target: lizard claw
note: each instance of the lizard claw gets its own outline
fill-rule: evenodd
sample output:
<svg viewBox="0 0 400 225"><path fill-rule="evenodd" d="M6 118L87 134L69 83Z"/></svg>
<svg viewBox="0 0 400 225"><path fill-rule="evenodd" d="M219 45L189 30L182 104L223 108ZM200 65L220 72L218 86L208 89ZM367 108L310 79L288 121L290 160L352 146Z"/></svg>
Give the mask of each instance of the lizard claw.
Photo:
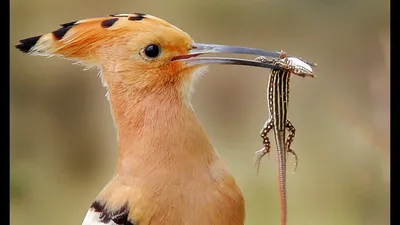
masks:
<svg viewBox="0 0 400 225"><path fill-rule="evenodd" d="M295 167L292 173L295 173L297 169L298 163L298 157L294 150L293 149L289 149L288 148L287 153L290 153L295 159L294 167L295 165Z"/></svg>
<svg viewBox="0 0 400 225"><path fill-rule="evenodd" d="M262 158L269 153L269 149L268 149L264 147L264 148L261 149L255 152L255 158L254 156L255 165L257 170L257 174L259 173L259 169L260 163Z"/></svg>

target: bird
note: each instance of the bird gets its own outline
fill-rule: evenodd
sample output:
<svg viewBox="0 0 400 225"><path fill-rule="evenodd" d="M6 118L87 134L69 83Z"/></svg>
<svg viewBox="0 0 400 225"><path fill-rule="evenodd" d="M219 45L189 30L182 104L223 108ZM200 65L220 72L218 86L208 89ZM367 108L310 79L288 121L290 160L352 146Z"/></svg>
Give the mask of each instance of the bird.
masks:
<svg viewBox="0 0 400 225"><path fill-rule="evenodd" d="M225 64L266 67L270 65L250 60L219 57L198 57L208 53L231 53L260 55L278 57L281 52L270 52L258 49L235 46L197 43L184 31L160 18L144 13L116 14L101 17L84 19L62 24L60 28L52 32L20 40L15 46L21 52L36 56L55 56L74 61L88 68L97 68L103 85L107 90L107 97L116 129L118 145L118 156L113 176L90 205L83 220L82 225L243 225L245 220L245 199L235 179L210 142L209 138L193 109L190 96L193 90L193 81L205 72L209 64Z"/></svg>

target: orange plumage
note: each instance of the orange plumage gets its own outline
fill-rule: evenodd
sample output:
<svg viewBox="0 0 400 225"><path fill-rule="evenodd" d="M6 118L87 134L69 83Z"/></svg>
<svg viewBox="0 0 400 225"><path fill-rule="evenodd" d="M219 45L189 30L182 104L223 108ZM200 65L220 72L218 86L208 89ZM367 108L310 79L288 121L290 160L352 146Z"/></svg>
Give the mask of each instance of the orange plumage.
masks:
<svg viewBox="0 0 400 225"><path fill-rule="evenodd" d="M22 40L16 47L22 51L33 55L58 56L78 61L87 66L99 68L103 82L107 89L112 112L117 129L119 153L115 173L113 177L96 198L85 218L83 225L104 224L112 224L197 225L243 225L245 216L244 199L232 176L214 150L190 104L191 80L204 65L189 66L183 61L173 59L178 56L189 54L193 47L193 42L188 34L164 21L153 16L138 13L114 15L106 17L82 20L62 25L59 30L39 36Z"/></svg>

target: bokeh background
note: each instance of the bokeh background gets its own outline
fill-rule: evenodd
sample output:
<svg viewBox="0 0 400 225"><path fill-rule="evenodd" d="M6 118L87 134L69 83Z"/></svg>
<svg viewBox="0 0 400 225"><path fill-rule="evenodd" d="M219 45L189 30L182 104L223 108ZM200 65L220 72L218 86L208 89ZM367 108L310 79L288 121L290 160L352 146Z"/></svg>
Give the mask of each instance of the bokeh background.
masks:
<svg viewBox="0 0 400 225"><path fill-rule="evenodd" d="M120 0L116 1L96 0L34 0L11 0L11 31L10 44L11 92L10 201L12 225L61 225L80 224L91 202L112 176L117 154L115 129L103 88L95 70L83 71L82 67L72 65L71 61L54 58L32 57L20 53L13 47L20 39L52 31L65 22L117 13L143 12L160 17L186 31L198 42L237 45L273 50L284 50L293 55L300 56L320 64L315 70L317 78L292 77L289 117L296 127L297 133L293 146L300 159L297 172L291 176L294 159L288 158L288 185L289 225L389 225L389 172L389 120L389 53L390 49L389 22L390 7L388 0L334 0L328 1L306 0L302 1L286 0L203 0L199 1L169 0ZM193 100L193 105L213 144L234 175L245 196L247 216L246 225L279 224L279 208L275 145L269 158L264 158L258 176L253 163L253 152L262 147L259 132L268 116L265 96L269 70L235 66L211 65L208 74L197 82Z"/></svg>

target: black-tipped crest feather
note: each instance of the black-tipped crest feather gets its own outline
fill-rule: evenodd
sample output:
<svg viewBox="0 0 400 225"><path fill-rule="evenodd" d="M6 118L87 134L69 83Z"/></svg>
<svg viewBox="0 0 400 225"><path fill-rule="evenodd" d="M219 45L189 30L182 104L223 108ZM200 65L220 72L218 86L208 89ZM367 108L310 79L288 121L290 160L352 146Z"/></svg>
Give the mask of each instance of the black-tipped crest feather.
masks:
<svg viewBox="0 0 400 225"><path fill-rule="evenodd" d="M105 20L101 22L101 25L104 29L105 28L111 27L114 23L118 21L118 18L114 18L106 20Z"/></svg>
<svg viewBox="0 0 400 225"><path fill-rule="evenodd" d="M37 36L24 39L19 41L20 43L14 46L22 52L27 53L28 53L31 48L35 45L42 35Z"/></svg>
<svg viewBox="0 0 400 225"><path fill-rule="evenodd" d="M63 23L65 24L61 24L59 25L63 28L68 27L75 25L77 21L72 21L74 22Z"/></svg>
<svg viewBox="0 0 400 225"><path fill-rule="evenodd" d="M69 27L63 27L57 30L52 32L55 38L58 40L62 39L65 34L73 27L71 26L67 26Z"/></svg>

